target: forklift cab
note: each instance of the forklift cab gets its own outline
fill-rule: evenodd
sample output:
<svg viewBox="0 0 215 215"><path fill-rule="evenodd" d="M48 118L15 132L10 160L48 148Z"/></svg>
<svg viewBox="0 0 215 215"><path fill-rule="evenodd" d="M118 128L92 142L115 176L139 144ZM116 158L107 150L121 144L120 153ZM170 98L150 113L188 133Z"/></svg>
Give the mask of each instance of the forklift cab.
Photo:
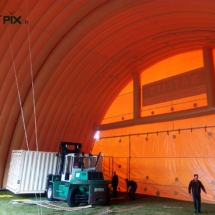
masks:
<svg viewBox="0 0 215 215"><path fill-rule="evenodd" d="M61 177L61 181L68 181L68 182L72 179L74 179L74 175L76 171L83 171L84 167L84 158L77 155L71 154L69 154L65 156L65 160L63 173L62 173Z"/></svg>
<svg viewBox="0 0 215 215"><path fill-rule="evenodd" d="M61 181L65 181L69 182L70 180L74 179L75 173L77 171L93 171L100 170L101 172L101 165L102 159L98 159L100 158L97 156L93 156L86 154L84 156L80 154L81 155L75 154L67 154L65 157L65 159L63 171L61 175Z"/></svg>

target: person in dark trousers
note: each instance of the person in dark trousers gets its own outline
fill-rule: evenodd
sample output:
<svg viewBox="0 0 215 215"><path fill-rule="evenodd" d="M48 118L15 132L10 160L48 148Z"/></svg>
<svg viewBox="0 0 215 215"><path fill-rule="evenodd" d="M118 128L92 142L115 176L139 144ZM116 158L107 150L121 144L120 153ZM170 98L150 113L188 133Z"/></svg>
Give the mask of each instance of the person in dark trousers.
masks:
<svg viewBox="0 0 215 215"><path fill-rule="evenodd" d="M112 178L112 184L113 192L113 196L116 197L117 195L117 191L118 181L118 177L115 171L114 174Z"/></svg>
<svg viewBox="0 0 215 215"><path fill-rule="evenodd" d="M135 181L131 180L125 179L125 181L127 185L127 193L129 190L129 195L131 200L135 200L135 194L137 187L137 183Z"/></svg>
<svg viewBox="0 0 215 215"><path fill-rule="evenodd" d="M191 196L191 189L192 191L193 200L194 208L194 213L197 213L198 210L198 213L201 213L201 188L205 193L206 195L207 193L201 181L198 180L198 174L194 174L194 179L190 181L188 188L188 191ZM197 204L198 202L198 206Z"/></svg>

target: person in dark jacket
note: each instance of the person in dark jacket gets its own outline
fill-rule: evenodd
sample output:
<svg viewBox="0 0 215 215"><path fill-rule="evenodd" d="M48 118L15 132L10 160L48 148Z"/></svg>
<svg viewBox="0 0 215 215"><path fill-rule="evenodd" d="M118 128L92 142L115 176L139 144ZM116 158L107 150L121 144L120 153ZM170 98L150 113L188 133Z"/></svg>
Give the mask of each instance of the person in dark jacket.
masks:
<svg viewBox="0 0 215 215"><path fill-rule="evenodd" d="M205 193L206 195L207 193L201 181L198 180L198 174L194 174L194 179L190 181L188 188L188 191L191 196L191 189L192 191L193 200L194 208L194 213L197 213L198 210L198 213L201 213L201 188ZM197 204L198 202L198 206Z"/></svg>
<svg viewBox="0 0 215 215"><path fill-rule="evenodd" d="M137 187L137 183L135 181L126 179L125 180L127 187L127 193L129 190L129 195L131 200L135 200L135 194Z"/></svg>
<svg viewBox="0 0 215 215"><path fill-rule="evenodd" d="M118 177L115 171L114 174L112 178L112 184L113 192L113 196L116 197L117 195L117 191L118 181Z"/></svg>

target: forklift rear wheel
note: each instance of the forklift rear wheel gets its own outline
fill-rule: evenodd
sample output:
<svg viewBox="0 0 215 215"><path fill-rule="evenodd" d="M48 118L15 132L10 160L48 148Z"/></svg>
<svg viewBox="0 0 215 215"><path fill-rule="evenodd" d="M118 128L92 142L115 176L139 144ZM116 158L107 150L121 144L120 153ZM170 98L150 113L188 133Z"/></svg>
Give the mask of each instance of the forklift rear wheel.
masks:
<svg viewBox="0 0 215 215"><path fill-rule="evenodd" d="M70 207L74 207L79 205L81 203L79 202L75 199L75 197L76 195L81 193L79 188L75 187L76 188L71 188L68 193L67 200L67 202Z"/></svg>
<svg viewBox="0 0 215 215"><path fill-rule="evenodd" d="M110 188L107 188L107 192L105 205L109 205L110 201Z"/></svg>
<svg viewBox="0 0 215 215"><path fill-rule="evenodd" d="M49 185L47 191L47 199L50 201L54 201L55 199L53 197L53 186L51 185Z"/></svg>

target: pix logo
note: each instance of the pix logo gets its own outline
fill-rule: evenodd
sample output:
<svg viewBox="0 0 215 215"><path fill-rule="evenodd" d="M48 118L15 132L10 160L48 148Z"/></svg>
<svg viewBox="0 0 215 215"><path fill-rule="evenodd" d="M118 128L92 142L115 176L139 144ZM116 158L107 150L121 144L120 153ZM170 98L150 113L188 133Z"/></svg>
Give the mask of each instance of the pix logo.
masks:
<svg viewBox="0 0 215 215"><path fill-rule="evenodd" d="M22 24L20 20L21 16L18 17L14 16L3 16L3 24L6 24L8 22L11 24L17 24L15 23L19 24Z"/></svg>
<svg viewBox="0 0 215 215"><path fill-rule="evenodd" d="M28 21L26 20L25 19L23 23L21 20L22 17L20 16L15 16L13 15L15 11L14 12L10 12L9 10L10 15L6 15L2 17L3 19L3 24L8 24L6 23L15 24L28 24ZM1 14L0 17L2 16Z"/></svg>

